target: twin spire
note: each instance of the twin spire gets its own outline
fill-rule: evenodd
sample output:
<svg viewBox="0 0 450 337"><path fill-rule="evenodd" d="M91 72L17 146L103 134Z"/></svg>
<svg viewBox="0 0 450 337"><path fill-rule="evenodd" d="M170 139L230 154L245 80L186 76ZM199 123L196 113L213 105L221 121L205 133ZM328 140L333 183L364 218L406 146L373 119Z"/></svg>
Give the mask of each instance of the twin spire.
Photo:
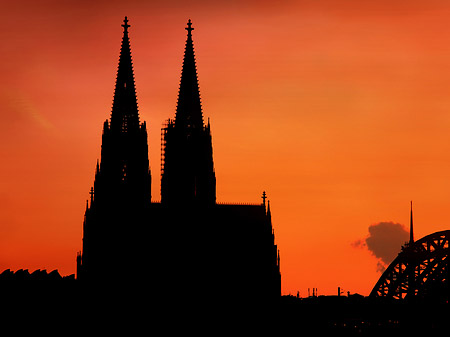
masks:
<svg viewBox="0 0 450 337"><path fill-rule="evenodd" d="M117 75L111 117L111 129L115 132L126 132L133 130L137 130L139 127L139 120L138 109L135 85L131 52L130 43L128 35L128 28L130 27L126 15L122 27L124 28Z"/></svg>
<svg viewBox="0 0 450 337"><path fill-rule="evenodd" d="M176 127L192 129L203 129L203 119L200 95L197 74L192 35L193 28L190 18L185 29L188 31L185 49L182 71L179 90L177 106L175 118L175 123Z"/></svg>
<svg viewBox="0 0 450 337"><path fill-rule="evenodd" d="M130 43L128 35L128 28L130 27L126 16L122 27L124 28L115 88L111 118L111 129L118 131L125 132L139 128L139 117L132 61ZM195 59L192 35L193 28L190 18L185 29L187 30L187 37L178 97L178 101L175 118L175 123L177 127L192 129L203 129L203 119Z"/></svg>
<svg viewBox="0 0 450 337"><path fill-rule="evenodd" d="M118 68L111 117L111 129L116 131L127 132L131 130L135 130L139 128L139 117L131 53L131 49L128 34L129 23L126 15L122 27L124 28ZM175 119L175 126L190 129L203 129L203 116L202 112L193 42L192 37L192 23L189 18L186 29L187 33L187 37L178 97L177 109ZM411 202L410 219L410 244L414 244L412 200ZM265 191L263 197L265 205Z"/></svg>

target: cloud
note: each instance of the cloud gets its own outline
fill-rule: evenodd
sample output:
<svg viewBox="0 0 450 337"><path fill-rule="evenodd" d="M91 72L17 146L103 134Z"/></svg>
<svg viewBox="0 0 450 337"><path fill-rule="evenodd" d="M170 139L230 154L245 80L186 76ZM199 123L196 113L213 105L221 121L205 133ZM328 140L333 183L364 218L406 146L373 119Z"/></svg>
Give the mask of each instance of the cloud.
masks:
<svg viewBox="0 0 450 337"><path fill-rule="evenodd" d="M391 222L380 222L369 226L368 230L370 234L364 239L359 239L351 243L352 247L357 248L366 249L370 251L372 255L373 255L379 259L377 266L377 271L383 272L385 270L386 266L390 264L400 251L403 244L409 240L409 232L402 224Z"/></svg>
<svg viewBox="0 0 450 337"><path fill-rule="evenodd" d="M363 248L367 247L367 246L364 239L359 239L351 243L351 246L355 248Z"/></svg>

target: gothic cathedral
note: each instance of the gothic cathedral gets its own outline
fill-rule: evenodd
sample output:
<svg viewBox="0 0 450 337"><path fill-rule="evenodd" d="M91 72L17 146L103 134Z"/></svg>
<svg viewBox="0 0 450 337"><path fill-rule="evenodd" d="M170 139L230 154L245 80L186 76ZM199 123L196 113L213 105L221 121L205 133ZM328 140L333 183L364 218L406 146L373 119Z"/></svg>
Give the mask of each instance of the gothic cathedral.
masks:
<svg viewBox="0 0 450 337"><path fill-rule="evenodd" d="M77 257L77 277L81 282L123 285L137 285L162 296L178 296L227 298L278 298L281 294L281 281L278 252L271 221L271 212L264 193L262 205L216 204L216 180L214 168L210 123L204 121L200 97L192 35L193 28L190 19L187 25L187 37L175 118L169 119L162 130L163 150L161 180L161 202L151 202L151 174L149 166L146 122L140 122L139 117L129 36L128 31L130 26L125 16L124 27L111 115L103 124L101 158L96 167L94 182L84 216L82 251Z"/></svg>

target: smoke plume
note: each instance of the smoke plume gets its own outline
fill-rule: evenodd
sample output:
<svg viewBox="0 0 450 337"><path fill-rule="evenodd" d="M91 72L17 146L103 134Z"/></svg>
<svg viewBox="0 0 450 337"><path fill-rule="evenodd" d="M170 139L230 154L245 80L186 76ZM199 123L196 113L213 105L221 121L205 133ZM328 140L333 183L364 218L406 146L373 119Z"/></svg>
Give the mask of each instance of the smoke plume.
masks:
<svg viewBox="0 0 450 337"><path fill-rule="evenodd" d="M387 266L391 263L400 251L403 244L409 240L409 232L402 224L391 222L381 222L368 227L369 235L364 239L359 239L352 243L352 246L356 248L367 248L373 255L379 259L377 266L377 271L383 272Z"/></svg>

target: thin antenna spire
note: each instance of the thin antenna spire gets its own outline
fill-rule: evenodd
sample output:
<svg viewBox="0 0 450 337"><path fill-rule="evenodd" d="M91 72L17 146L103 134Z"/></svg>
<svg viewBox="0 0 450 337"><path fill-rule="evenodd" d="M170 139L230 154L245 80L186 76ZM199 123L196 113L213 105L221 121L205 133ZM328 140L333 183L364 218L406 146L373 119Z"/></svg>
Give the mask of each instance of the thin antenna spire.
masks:
<svg viewBox="0 0 450 337"><path fill-rule="evenodd" d="M410 219L410 238L409 243L411 246L414 242L413 224L413 217L412 200L411 202Z"/></svg>

